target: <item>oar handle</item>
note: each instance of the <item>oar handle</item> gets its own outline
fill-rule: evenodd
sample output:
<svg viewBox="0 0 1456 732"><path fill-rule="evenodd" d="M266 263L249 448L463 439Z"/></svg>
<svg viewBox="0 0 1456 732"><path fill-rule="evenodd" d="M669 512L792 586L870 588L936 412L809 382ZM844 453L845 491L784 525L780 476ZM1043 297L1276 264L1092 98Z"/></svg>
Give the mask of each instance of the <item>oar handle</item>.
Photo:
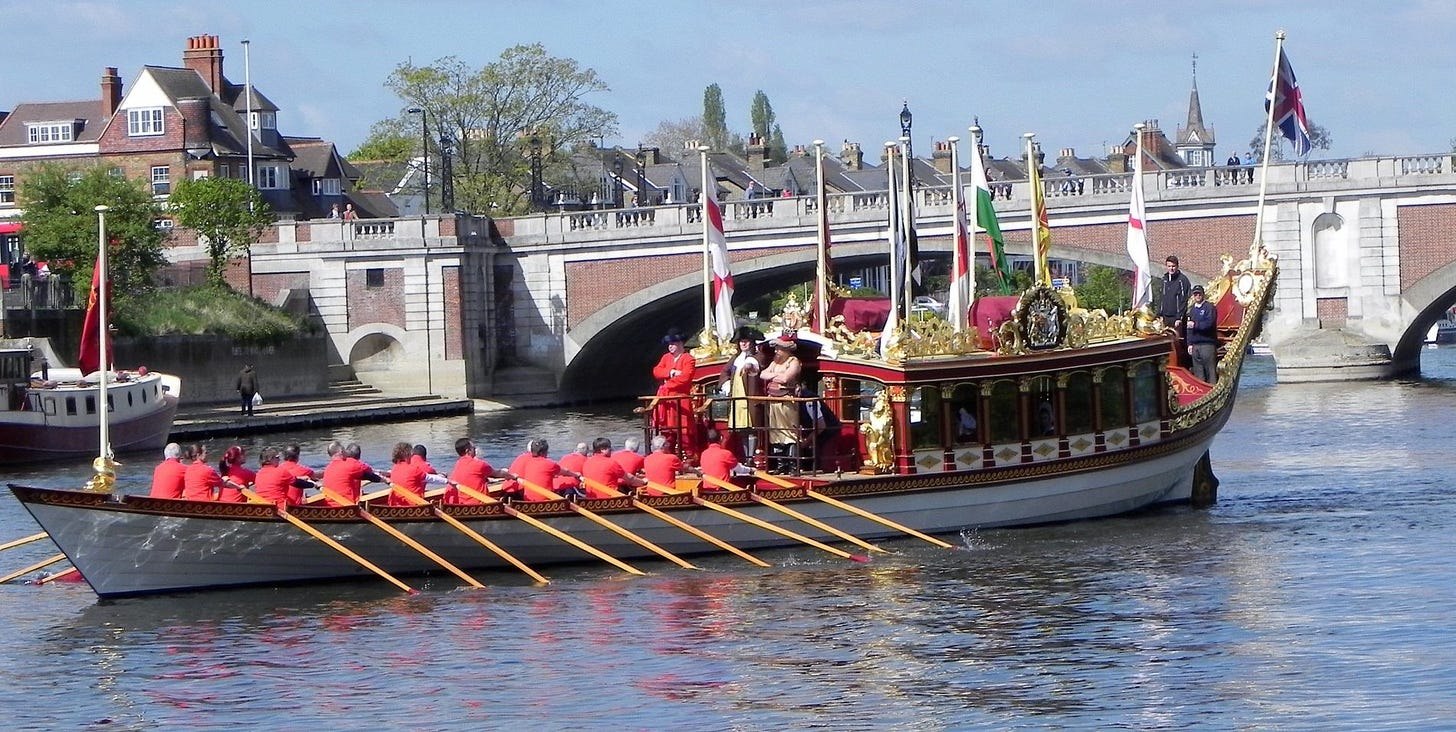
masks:
<svg viewBox="0 0 1456 732"><path fill-rule="evenodd" d="M583 476L582 479L588 486L610 497L624 497L625 495L618 490L601 482L589 477Z"/></svg>
<svg viewBox="0 0 1456 732"><path fill-rule="evenodd" d="M546 500L560 500L564 497L548 488L539 485L522 477L517 480L527 491L536 494Z"/></svg>

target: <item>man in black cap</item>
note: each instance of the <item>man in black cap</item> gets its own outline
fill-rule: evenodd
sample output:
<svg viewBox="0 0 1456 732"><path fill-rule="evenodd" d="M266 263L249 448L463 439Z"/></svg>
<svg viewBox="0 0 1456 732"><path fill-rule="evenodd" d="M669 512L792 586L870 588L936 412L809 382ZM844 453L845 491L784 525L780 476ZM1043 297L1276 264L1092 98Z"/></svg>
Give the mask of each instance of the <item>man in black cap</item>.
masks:
<svg viewBox="0 0 1456 732"><path fill-rule="evenodd" d="M754 431L763 423L761 404L754 402L752 398L762 396L762 389L758 374L764 363L759 354L759 343L764 340L764 333L749 326L740 326L734 337L739 349L734 359L725 364L719 376L720 393L731 400L728 411L727 426L743 459L751 460L756 451L757 436Z"/></svg>
<svg viewBox="0 0 1456 732"><path fill-rule="evenodd" d="M1188 326L1187 330L1188 350L1192 360L1192 375L1202 381L1213 384L1217 377L1217 333L1216 328L1217 316L1215 307L1204 299L1204 287L1194 285L1191 289L1192 303L1188 310Z"/></svg>
<svg viewBox="0 0 1456 732"><path fill-rule="evenodd" d="M654 427L659 434L665 434L688 455L696 455L699 449L691 393L695 371L695 358L685 350L685 337L674 327L661 339L667 350L653 369L654 378L661 382L656 392L657 398L654 413Z"/></svg>

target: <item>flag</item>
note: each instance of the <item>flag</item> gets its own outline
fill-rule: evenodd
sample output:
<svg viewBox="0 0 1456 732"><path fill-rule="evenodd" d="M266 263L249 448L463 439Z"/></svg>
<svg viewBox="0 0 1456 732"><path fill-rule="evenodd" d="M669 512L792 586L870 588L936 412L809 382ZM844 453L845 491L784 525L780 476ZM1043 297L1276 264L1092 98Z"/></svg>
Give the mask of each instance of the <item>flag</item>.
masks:
<svg viewBox="0 0 1456 732"><path fill-rule="evenodd" d="M825 173L823 144L816 140L816 174L818 185L816 204L818 211L818 242L815 299L815 305L812 314L812 328L822 333L828 326L828 313L831 296L830 285L832 274L832 265L830 255L831 242L827 206L827 187L825 181Z"/></svg>
<svg viewBox="0 0 1456 732"><path fill-rule="evenodd" d="M736 328L736 324L732 306L733 282L730 268L721 210L713 195L704 195L703 202L705 214L707 243L711 256L715 331L721 341L731 341Z"/></svg>
<svg viewBox="0 0 1456 732"><path fill-rule="evenodd" d="M88 374L101 370L100 357L101 345L100 341L104 328L101 318L100 306L102 297L109 296L109 287L105 286L100 256L93 274L92 284L83 323L77 363L82 374ZM112 353L107 332L108 343L107 354Z"/></svg>
<svg viewBox="0 0 1456 732"><path fill-rule="evenodd" d="M950 325L955 332L964 332L969 325L968 316L974 292L974 267L969 242L969 227L964 192L962 188L958 156L958 142L952 141L950 145L952 177L952 195L955 211L954 221L952 269L947 307Z"/></svg>
<svg viewBox="0 0 1456 732"><path fill-rule="evenodd" d="M1051 282L1048 259L1051 241L1047 212L1036 153L1033 143L1028 138L1028 176L1032 199L1032 239L1034 255L1034 268L1036 283L1050 286Z"/></svg>
<svg viewBox="0 0 1456 732"><path fill-rule="evenodd" d="M1135 274L1131 308L1136 309L1151 302L1151 280L1148 245L1145 231L1146 211L1142 177L1143 155L1141 125L1138 125L1138 145L1134 160L1134 167L1131 186L1132 191L1126 243L1127 252L1134 265Z"/></svg>
<svg viewBox="0 0 1456 732"><path fill-rule="evenodd" d="M1292 142L1296 156L1306 156L1312 148L1309 136L1309 128L1299 88L1292 68L1281 46L1275 77L1271 83L1270 90L1266 95L1265 106L1268 113L1272 102L1272 123L1278 127L1285 138Z"/></svg>
<svg viewBox="0 0 1456 732"><path fill-rule="evenodd" d="M918 247L918 235L915 227L913 162L908 143L902 143L902 168L904 179L903 197L901 201L903 212L900 229L902 236L905 240L907 269L907 292L905 299L910 302L915 296L924 294L922 270Z"/></svg>
<svg viewBox="0 0 1456 732"><path fill-rule="evenodd" d="M975 191L976 227L985 232L992 269L998 279L1000 292L1004 294L1010 293L1011 287L1009 265L1006 258L1004 237L999 226L978 139L974 143L971 171L972 183Z"/></svg>
<svg viewBox="0 0 1456 732"><path fill-rule="evenodd" d="M888 174L888 230L890 251L889 264L890 302L887 319L882 331L879 346L881 357L886 357L894 341L894 334L899 324L899 313L901 305L901 290L903 285L902 268L906 256L905 243L900 231L898 192L894 163L895 151L891 146L887 151L888 157L886 166Z"/></svg>

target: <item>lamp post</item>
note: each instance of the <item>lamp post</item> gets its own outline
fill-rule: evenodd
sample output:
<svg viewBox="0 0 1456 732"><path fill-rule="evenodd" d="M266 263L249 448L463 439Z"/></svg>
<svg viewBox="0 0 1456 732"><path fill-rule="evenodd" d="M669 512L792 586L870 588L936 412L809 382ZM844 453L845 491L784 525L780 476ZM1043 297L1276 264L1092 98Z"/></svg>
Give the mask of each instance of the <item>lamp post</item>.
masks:
<svg viewBox="0 0 1456 732"><path fill-rule="evenodd" d="M439 146L441 157L440 167L441 207L442 213L449 214L455 211L453 183L452 157L455 151L455 139L442 131Z"/></svg>
<svg viewBox="0 0 1456 732"><path fill-rule="evenodd" d="M244 51L245 79L245 107L247 135L246 146L247 172L247 181L250 186L255 186L255 178L253 152L253 132L252 91L250 76L250 41L245 39L241 41ZM250 210L252 210L252 203L250 199Z"/></svg>
<svg viewBox="0 0 1456 732"><path fill-rule="evenodd" d="M910 168L910 162L913 158L913 145L911 141L913 116L908 107L908 100L905 100L902 106L902 110L899 114L899 120L903 138L907 138L905 164ZM913 183L913 168L910 176Z"/></svg>
<svg viewBox="0 0 1456 732"><path fill-rule="evenodd" d="M429 191L430 184L428 150L429 141L426 111L420 107L411 107L406 111L411 114L420 114L422 126L422 162L423 184L422 188L423 202L423 210L425 215L430 214Z"/></svg>
<svg viewBox="0 0 1456 732"><path fill-rule="evenodd" d="M622 176L623 166L623 157L620 152L616 153L613 164L613 168L615 180L615 192L614 203L616 208L620 209L624 207L624 196Z"/></svg>
<svg viewBox="0 0 1456 732"><path fill-rule="evenodd" d="M542 209L542 141L540 135L533 130L527 141L531 156L531 203L533 211Z"/></svg>

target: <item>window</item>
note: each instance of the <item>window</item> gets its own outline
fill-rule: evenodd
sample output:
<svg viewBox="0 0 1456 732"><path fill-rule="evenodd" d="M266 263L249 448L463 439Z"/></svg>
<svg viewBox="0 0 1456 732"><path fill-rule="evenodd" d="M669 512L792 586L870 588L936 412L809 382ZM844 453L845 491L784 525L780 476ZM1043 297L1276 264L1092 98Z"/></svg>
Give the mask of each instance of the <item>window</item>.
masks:
<svg viewBox="0 0 1456 732"><path fill-rule="evenodd" d="M154 196L167 195L170 193L170 170L169 166L153 166L151 169L151 180L152 192Z"/></svg>
<svg viewBox="0 0 1456 732"><path fill-rule="evenodd" d="M225 179L229 177L230 173L230 168L228 164L220 164L218 171L218 177Z"/></svg>
<svg viewBox="0 0 1456 732"><path fill-rule="evenodd" d="M256 111L251 113L250 124L250 128L254 130L263 129L271 130L276 128L276 112L260 111Z"/></svg>
<svg viewBox="0 0 1456 732"><path fill-rule="evenodd" d="M313 193L315 196L324 195L341 195L341 189L340 180L335 178L314 178L312 182L313 188Z"/></svg>
<svg viewBox="0 0 1456 732"><path fill-rule="evenodd" d="M261 189L273 189L286 188L286 177L281 166L273 165L262 165L257 169L256 186Z"/></svg>
<svg viewBox="0 0 1456 732"><path fill-rule="evenodd" d="M28 143L33 144L38 144L60 142L68 142L73 140L74 122L46 122L27 125L28 135Z"/></svg>
<svg viewBox="0 0 1456 732"><path fill-rule="evenodd" d="M0 204L13 204L15 201L15 184L13 175L0 175Z"/></svg>
<svg viewBox="0 0 1456 732"><path fill-rule="evenodd" d="M384 286L384 270L381 268L370 268L366 270L366 287L371 288L380 288Z"/></svg>
<svg viewBox="0 0 1456 732"><path fill-rule="evenodd" d="M163 116L162 108L131 109L127 111L128 131L128 136L145 136L160 135L164 133Z"/></svg>

